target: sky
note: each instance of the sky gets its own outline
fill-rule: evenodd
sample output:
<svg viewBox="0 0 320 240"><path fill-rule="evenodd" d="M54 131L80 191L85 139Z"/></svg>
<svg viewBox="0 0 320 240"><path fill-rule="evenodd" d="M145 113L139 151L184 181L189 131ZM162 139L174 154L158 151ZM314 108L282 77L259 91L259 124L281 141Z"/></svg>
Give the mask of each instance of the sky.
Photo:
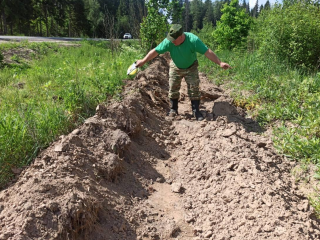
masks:
<svg viewBox="0 0 320 240"><path fill-rule="evenodd" d="M249 5L251 9L255 6L257 0L250 0L246 0L247 3L249 1ZM258 0L258 6L260 7L262 5L266 5L264 4L268 1L266 0ZM282 3L282 0L269 0L269 1L271 5L277 2L280 3ZM239 3L242 3L243 0L239 0ZM191 1L193 0L188 0ZM214 1L216 0L211 0ZM201 0L203 1L205 0Z"/></svg>
<svg viewBox="0 0 320 240"><path fill-rule="evenodd" d="M256 3L256 0L249 0L249 3L250 8L253 8ZM264 4L268 1L266 0L258 0L258 4L259 6L264 5L266 5ZM275 3L275 2L282 3L282 0L269 0L269 1L271 5ZM246 0L247 1L248 3L248 0ZM238 1L241 2L243 1Z"/></svg>

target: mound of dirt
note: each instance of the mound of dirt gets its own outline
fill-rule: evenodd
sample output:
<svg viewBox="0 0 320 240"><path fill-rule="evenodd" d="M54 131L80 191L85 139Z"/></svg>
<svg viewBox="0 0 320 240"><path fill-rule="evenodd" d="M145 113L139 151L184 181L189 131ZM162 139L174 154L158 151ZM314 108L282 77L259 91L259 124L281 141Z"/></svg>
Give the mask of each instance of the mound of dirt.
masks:
<svg viewBox="0 0 320 240"><path fill-rule="evenodd" d="M128 81L124 89L121 102L113 102L107 106L99 105L94 116L86 120L84 124L67 136L63 136L39 155L31 166L23 171L16 182L0 193L0 239L108 239L112 240L155 239L293 239L320 239L319 221L315 218L312 207L308 203L306 197L301 194L290 174L293 164L277 154L273 148L270 136L266 135L256 122L246 116L244 110L232 106L232 99L226 95L222 89L216 87L207 81L205 76L201 74L202 100L202 111L206 119L200 123L192 119L190 102L186 94L186 85L182 86L178 117L172 118L165 116L168 109L168 58L159 56L145 71L139 72L133 81Z"/></svg>

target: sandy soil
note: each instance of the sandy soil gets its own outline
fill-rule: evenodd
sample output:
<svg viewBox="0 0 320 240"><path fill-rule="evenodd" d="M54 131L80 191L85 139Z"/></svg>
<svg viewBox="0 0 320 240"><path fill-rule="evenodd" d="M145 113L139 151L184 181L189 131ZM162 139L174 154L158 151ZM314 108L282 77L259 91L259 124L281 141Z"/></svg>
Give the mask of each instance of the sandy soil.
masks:
<svg viewBox="0 0 320 240"><path fill-rule="evenodd" d="M249 118L243 110L233 106L231 98L221 89L208 82L205 75L201 74L202 100L202 111L207 119L199 123L192 118L190 102L186 94L186 85L182 87L179 105L179 116L174 118L167 117L168 105L168 58L158 57L146 70L138 73L134 80L128 80L123 92L121 102L113 102L107 106L99 105L94 116L86 120L84 124L66 136L62 136L36 158L33 164L21 172L15 183L0 193L0 239L88 239L133 240L178 239L182 240L213 239L223 240L232 239L320 239L319 223L307 199L299 189L290 173L295 164L278 155L273 148L270 134Z"/></svg>

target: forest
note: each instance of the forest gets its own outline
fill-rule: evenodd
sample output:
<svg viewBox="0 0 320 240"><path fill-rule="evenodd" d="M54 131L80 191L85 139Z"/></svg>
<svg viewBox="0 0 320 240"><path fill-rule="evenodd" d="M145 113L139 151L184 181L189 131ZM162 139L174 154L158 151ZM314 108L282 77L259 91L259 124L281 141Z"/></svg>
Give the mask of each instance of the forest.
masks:
<svg viewBox="0 0 320 240"><path fill-rule="evenodd" d="M42 36L51 37L55 36L66 37L81 37L114 38L121 38L126 32L130 32L134 38L139 38L140 24L148 13L146 4L150 3L155 4L155 1L133 0L0 0L0 7L1 16L0 27L0 34L5 35ZM195 0L191 1L187 0L163 0L156 3L164 7L158 12L163 13L171 14L171 21L182 23L186 31L201 29L207 23L211 23L214 27L221 16L221 11L223 4L230 3L230 0L219 0L215 1L207 0ZM269 0L263 5L259 5L258 0L254 6L249 6L249 3L244 0L240 3L239 7L245 9L247 13L256 18L262 10L271 8ZM170 10L166 7L170 5Z"/></svg>

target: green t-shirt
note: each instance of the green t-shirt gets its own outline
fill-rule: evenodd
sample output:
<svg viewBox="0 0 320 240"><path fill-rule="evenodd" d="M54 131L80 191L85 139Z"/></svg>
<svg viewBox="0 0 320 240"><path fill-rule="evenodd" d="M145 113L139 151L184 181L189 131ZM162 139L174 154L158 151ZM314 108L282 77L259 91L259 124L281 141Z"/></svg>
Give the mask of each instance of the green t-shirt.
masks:
<svg viewBox="0 0 320 240"><path fill-rule="evenodd" d="M168 51L169 51L172 59L176 66L179 68L185 69L191 66L197 58L196 52L197 53L204 54L208 49L208 47L195 35L191 33L187 32L185 32L185 39L183 43L178 46L175 46L172 42L167 39L164 39L155 49L157 53L162 54Z"/></svg>

